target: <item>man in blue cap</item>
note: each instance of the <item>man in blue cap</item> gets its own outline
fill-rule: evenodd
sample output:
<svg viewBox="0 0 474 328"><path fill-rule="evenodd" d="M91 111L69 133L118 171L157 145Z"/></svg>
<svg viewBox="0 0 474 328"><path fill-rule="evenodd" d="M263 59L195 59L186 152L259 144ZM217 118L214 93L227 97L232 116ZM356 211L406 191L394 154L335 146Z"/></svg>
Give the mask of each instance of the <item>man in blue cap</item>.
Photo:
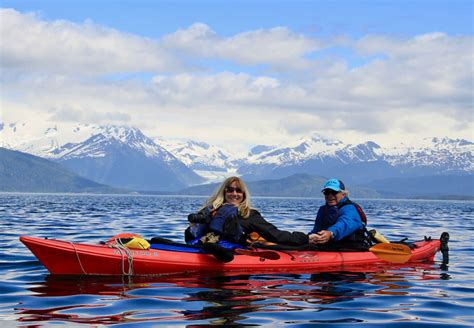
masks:
<svg viewBox="0 0 474 328"><path fill-rule="evenodd" d="M365 215L358 205L349 200L348 195L349 193L341 180L332 178L325 183L322 191L324 195L326 204L320 207L317 214L313 228L309 235L309 239L310 243L319 244L325 244L329 242L334 243L358 243L365 244L366 240L366 231L365 227L366 219Z"/></svg>

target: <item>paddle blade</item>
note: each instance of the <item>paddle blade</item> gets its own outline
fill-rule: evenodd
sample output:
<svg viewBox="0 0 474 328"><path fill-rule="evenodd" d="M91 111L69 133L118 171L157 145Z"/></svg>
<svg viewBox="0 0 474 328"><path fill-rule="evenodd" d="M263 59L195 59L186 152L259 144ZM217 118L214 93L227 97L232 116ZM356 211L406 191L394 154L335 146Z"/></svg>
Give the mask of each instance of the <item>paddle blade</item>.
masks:
<svg viewBox="0 0 474 328"><path fill-rule="evenodd" d="M396 263L406 263L411 257L411 249L407 246L402 244L386 243L379 243L368 250L375 254L379 258L389 262Z"/></svg>
<svg viewBox="0 0 474 328"><path fill-rule="evenodd" d="M272 251L257 251L241 249L236 249L233 251L237 254L260 257L271 260L276 260L280 259L280 255L276 252Z"/></svg>

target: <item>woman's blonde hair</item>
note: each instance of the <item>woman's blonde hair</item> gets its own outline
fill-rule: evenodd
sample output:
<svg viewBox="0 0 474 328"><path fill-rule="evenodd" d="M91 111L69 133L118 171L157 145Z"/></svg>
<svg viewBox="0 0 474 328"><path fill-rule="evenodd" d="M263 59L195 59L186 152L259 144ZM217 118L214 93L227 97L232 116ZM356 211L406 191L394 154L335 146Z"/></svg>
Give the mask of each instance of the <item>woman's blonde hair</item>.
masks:
<svg viewBox="0 0 474 328"><path fill-rule="evenodd" d="M213 210L219 208L225 201L225 191L232 183L237 182L238 186L243 192L243 198L242 202L238 206L238 210L240 215L244 218L248 218L250 214L251 204L250 195L247 187L245 183L241 178L234 176L228 178L224 181L213 195L208 199L203 208L203 209L212 206Z"/></svg>

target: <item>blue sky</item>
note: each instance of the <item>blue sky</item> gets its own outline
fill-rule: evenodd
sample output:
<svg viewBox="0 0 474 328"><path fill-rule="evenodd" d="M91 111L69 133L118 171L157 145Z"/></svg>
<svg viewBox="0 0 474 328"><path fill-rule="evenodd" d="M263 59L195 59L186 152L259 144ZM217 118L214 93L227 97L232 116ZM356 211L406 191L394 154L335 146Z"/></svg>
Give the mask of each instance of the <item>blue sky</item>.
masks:
<svg viewBox="0 0 474 328"><path fill-rule="evenodd" d="M64 19L79 23L89 20L126 32L156 39L165 34L172 33L178 28L185 28L197 22L204 22L223 36L230 36L239 32L257 29L267 29L277 26L285 26L296 32L323 37L343 35L358 37L368 34L381 34L407 36L440 31L453 35L464 34L472 34L472 23L473 9L471 1L402 1L355 1L351 0L341 1L150 1L57 1L3 1L3 6L15 8L19 10L39 12L42 17L47 20ZM338 55L343 56L349 61L351 66L359 65L360 61L348 51L339 51ZM233 69L231 65L227 65L226 69Z"/></svg>
<svg viewBox="0 0 474 328"><path fill-rule="evenodd" d="M16 9L23 12L38 11L45 20L65 19L79 23L90 18L97 23L116 28L122 31L150 37L156 37L173 32L178 28L185 28L196 22L204 22L224 36L244 31L262 28L271 28L275 26L286 26L297 32L322 35L348 34L352 36L360 36L366 34L394 34L407 36L438 31L442 31L449 34L473 34L473 1L447 0L381 0L289 1L231 1L227 0L201 1L151 1L112 1L78 0L62 1L17 1L1 0L2 7Z"/></svg>
<svg viewBox="0 0 474 328"><path fill-rule="evenodd" d="M3 1L2 6L2 95L3 121L26 121L33 113L47 123L105 123L135 125L150 135L168 138L189 138L242 149L261 143L269 144L282 143L315 133L332 136L347 142L373 140L382 144L394 144L401 141L408 142L432 136L473 139L472 100L473 79L472 74L473 1L387 1L49 1ZM210 120L219 122L211 129L200 129Z"/></svg>

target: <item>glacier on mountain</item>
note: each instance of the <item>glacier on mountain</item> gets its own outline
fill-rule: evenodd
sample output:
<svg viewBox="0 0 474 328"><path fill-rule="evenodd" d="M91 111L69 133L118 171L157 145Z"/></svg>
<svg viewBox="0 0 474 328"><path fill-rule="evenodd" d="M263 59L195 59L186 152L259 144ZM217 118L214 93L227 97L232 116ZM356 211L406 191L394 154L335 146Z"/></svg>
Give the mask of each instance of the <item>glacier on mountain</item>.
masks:
<svg viewBox="0 0 474 328"><path fill-rule="evenodd" d="M372 141L356 144L347 144L339 140L322 137L316 133L306 137L278 145L257 145L246 154L237 154L220 146L193 140L173 140L160 137L148 137L137 128L125 126L81 124L33 125L28 122L2 122L0 132L0 146L10 149L21 151L60 162L69 162L81 159L103 159L112 154L126 161L125 155L142 159L134 164L138 165L145 157L155 163L156 170L162 170L166 167L167 173L188 176L175 185L194 184L204 181L221 181L225 176L240 175L251 179L264 178L277 178L296 173L305 173L328 176L342 170L351 172L362 181L368 178L446 174L472 174L474 167L473 155L474 143L463 139L437 138L425 138L414 144L383 147ZM184 173L187 167L190 172Z"/></svg>

